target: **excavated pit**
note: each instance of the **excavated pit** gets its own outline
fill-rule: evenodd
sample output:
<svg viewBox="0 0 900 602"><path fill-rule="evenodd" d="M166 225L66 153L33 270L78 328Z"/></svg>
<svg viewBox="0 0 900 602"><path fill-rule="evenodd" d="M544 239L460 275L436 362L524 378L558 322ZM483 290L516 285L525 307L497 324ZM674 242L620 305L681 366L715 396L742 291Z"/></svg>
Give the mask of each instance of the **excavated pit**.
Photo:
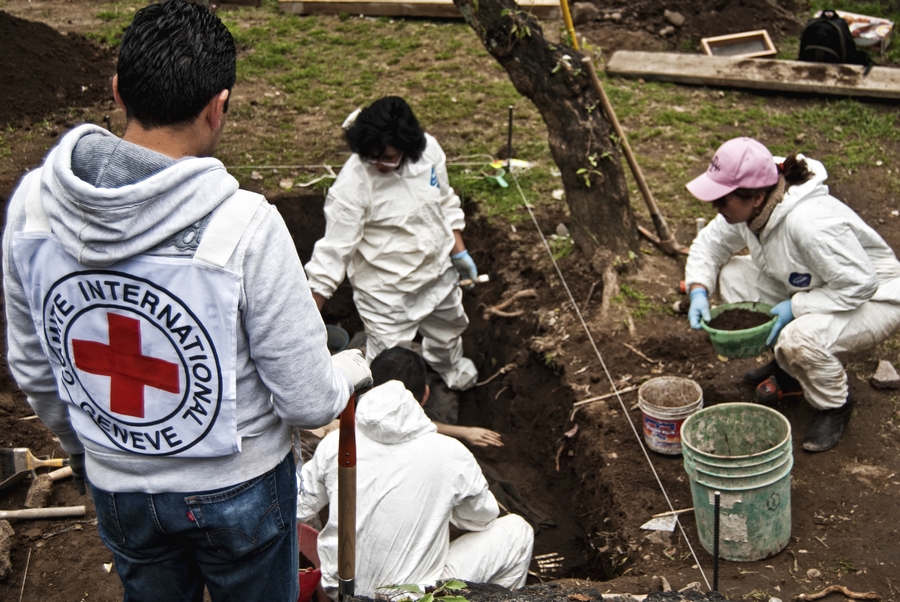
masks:
<svg viewBox="0 0 900 602"><path fill-rule="evenodd" d="M465 352L479 367L481 385L459 395L458 424L487 427L503 434L503 448L472 448L502 506L525 516L536 529L534 556L556 555L549 568L532 563L533 581L572 578L603 582L618 576L628 564L622 553L626 547L617 534L617 514L612 508L609 490L602 482L597 461L590 453L576 452L583 434L565 435L571 427L568 417L574 398L552 358L532 350L532 342L537 334L536 316L524 303L525 314L512 319L484 316L484 307L498 303L512 284L498 276L465 295L465 306L471 323L464 336ZM321 195L287 195L270 200L283 216L293 236L301 261L308 261L316 241L325 233ZM499 235L489 226L475 219L467 227L465 235L468 249L484 272L494 264ZM352 291L346 281L322 310L326 323L342 326L352 336L363 328L352 302ZM527 269L519 272L515 290L543 284L529 281L540 276Z"/></svg>

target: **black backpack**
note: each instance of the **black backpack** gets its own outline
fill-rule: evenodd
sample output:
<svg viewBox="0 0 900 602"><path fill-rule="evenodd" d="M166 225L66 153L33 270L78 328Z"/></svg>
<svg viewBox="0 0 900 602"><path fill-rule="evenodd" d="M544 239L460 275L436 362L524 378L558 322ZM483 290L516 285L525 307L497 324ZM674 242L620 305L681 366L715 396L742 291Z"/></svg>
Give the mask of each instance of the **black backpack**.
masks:
<svg viewBox="0 0 900 602"><path fill-rule="evenodd" d="M856 64L869 66L870 62L868 53L857 49L848 24L832 10L823 10L821 17L810 19L801 34L799 60L814 62Z"/></svg>

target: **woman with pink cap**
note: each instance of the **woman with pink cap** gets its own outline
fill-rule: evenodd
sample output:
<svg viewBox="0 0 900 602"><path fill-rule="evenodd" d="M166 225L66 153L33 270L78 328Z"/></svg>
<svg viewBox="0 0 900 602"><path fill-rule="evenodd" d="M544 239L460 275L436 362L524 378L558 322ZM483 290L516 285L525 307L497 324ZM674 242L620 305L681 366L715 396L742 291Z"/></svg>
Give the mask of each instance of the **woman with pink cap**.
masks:
<svg viewBox="0 0 900 602"><path fill-rule="evenodd" d="M718 148L706 172L687 184L688 191L699 200L712 203L720 214L699 234L690 249L685 275L691 301L689 315L691 327L698 329L702 320L709 320L709 294L717 290L723 302L760 301L774 306L771 312L777 319L766 344L774 347L775 361L745 374L745 379L757 385L757 399L766 402L801 394L818 411L802 445L805 450L819 453L837 446L853 411L846 373L836 354L866 350L887 339L900 325L900 263L887 243L850 208L829 194L825 166L800 154L783 159L775 158L760 141L743 137L730 140ZM749 254L736 255L747 247Z"/></svg>

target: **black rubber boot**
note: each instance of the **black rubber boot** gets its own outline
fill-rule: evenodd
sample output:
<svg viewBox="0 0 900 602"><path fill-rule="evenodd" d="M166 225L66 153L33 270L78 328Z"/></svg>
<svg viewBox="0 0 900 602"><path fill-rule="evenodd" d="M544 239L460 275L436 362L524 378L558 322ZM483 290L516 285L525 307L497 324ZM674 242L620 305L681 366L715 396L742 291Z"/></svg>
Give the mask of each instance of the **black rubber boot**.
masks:
<svg viewBox="0 0 900 602"><path fill-rule="evenodd" d="M800 383L780 367L774 358L771 361L758 368L745 372L742 379L747 383L757 385L767 380L769 377L774 376L783 390L788 391L800 390Z"/></svg>
<svg viewBox="0 0 900 602"><path fill-rule="evenodd" d="M843 406L828 410L819 410L817 415L807 434L802 447L809 452L821 452L831 449L837 445L852 414L855 403L849 395Z"/></svg>
<svg viewBox="0 0 900 602"><path fill-rule="evenodd" d="M756 385L766 380L769 376L773 375L778 367L777 361L773 359L769 361L769 362L758 368L745 372L742 379L747 383Z"/></svg>

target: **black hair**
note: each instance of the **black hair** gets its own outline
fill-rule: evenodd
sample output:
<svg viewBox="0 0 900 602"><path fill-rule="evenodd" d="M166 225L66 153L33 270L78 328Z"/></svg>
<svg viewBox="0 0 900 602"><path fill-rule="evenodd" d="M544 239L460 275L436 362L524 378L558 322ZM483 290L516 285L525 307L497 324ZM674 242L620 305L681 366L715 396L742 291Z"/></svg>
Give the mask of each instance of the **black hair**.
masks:
<svg viewBox="0 0 900 602"><path fill-rule="evenodd" d="M403 160L408 160L413 163L419 160L426 147L425 133L415 116L411 108L404 99L396 96L388 96L380 99L363 109L350 126L345 129L345 138L351 150L363 158L380 158L389 145L404 154Z"/></svg>
<svg viewBox="0 0 900 602"><path fill-rule="evenodd" d="M785 180L786 188L804 183L810 179L813 175L809 170L805 159L800 159L796 154L786 158L782 163L777 165L779 174L784 176ZM753 189L741 188L734 191L734 194L743 199L748 199L753 197L760 192L768 193L774 189L777 185L777 184L767 187L758 189Z"/></svg>
<svg viewBox="0 0 900 602"><path fill-rule="evenodd" d="M182 0L168 0L141 8L125 32L120 46L117 68L119 94L125 107L127 119L134 119L147 129L188 123L197 118L208 103L223 90L231 90L236 80L236 51L233 37L218 17L202 6Z"/></svg>
<svg viewBox="0 0 900 602"><path fill-rule="evenodd" d="M426 365L424 359L418 354L406 348L400 347L394 347L383 351L372 361L370 367L373 378L373 385L377 386L391 380L399 380L410 391L419 403L423 402L426 386Z"/></svg>

